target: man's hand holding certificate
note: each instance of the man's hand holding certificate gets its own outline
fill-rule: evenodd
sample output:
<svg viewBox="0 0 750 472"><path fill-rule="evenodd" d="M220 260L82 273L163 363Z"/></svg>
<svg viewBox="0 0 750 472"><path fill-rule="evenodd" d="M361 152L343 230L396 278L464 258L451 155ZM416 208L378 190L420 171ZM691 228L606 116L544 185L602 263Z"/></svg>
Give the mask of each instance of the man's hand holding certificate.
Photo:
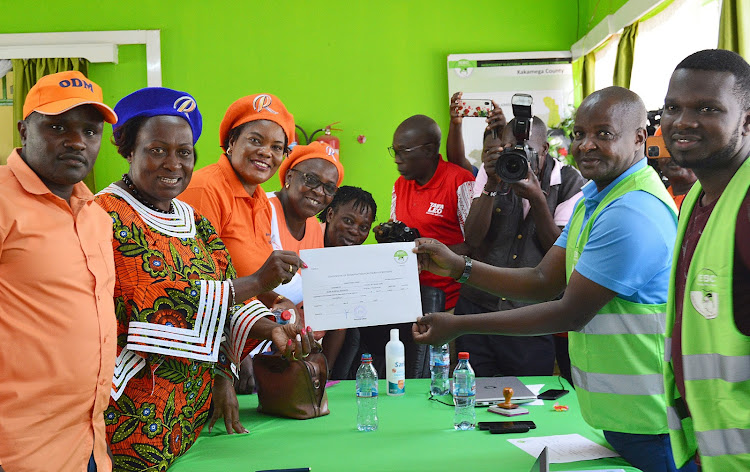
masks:
<svg viewBox="0 0 750 472"><path fill-rule="evenodd" d="M412 322L422 313L417 262L417 255L412 252L415 242L394 243L302 250L299 254L309 268L302 270L304 307L306 323L316 330L324 330Z"/></svg>

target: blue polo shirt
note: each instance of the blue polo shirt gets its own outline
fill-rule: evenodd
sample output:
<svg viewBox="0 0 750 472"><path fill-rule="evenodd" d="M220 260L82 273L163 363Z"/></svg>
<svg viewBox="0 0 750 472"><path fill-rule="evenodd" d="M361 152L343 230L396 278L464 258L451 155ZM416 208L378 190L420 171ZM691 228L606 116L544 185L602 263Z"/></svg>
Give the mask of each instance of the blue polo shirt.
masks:
<svg viewBox="0 0 750 472"><path fill-rule="evenodd" d="M593 225L589 239L574 269L588 279L615 292L623 299L634 302L648 304L666 303L673 251L676 235L676 224L671 211L661 200L644 191L632 191L615 200L600 213ZM600 192L592 180L582 188L585 208L584 226L598 205L611 190L627 176L645 167L647 163L645 158L636 163ZM554 244L566 248L569 222Z"/></svg>

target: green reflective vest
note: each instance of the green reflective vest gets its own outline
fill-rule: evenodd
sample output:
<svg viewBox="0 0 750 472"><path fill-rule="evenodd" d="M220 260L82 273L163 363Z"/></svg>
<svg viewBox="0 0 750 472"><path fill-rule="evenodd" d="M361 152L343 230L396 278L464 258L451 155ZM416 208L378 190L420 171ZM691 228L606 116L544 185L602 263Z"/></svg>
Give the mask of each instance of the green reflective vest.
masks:
<svg viewBox="0 0 750 472"><path fill-rule="evenodd" d="M583 417L592 427L618 432L640 434L662 434L667 432L666 406L664 400L663 363L666 304L639 304L615 297L602 308L586 326L579 331L569 333L569 345L572 373ZM583 227L585 209L583 199L577 206L570 222L566 251L566 274L568 281L580 256L585 249L593 223L604 208L626 193L639 190L648 192L661 200L671 209L676 223L676 206L654 170L648 166L624 178L603 199Z"/></svg>
<svg viewBox="0 0 750 472"><path fill-rule="evenodd" d="M697 245L687 273L682 320L682 358L685 381L686 402L690 412L689 416L675 383L671 358L671 338L675 317L674 284L677 259L691 213L702 192L700 182L695 184L684 200L678 228L668 306L666 360L664 372L670 434L675 462L682 465L693 457L697 447L704 472L750 470L750 338L738 331L734 322L733 303L733 267L735 251L735 229L739 208L750 187L750 159L747 159L734 176L717 202Z"/></svg>

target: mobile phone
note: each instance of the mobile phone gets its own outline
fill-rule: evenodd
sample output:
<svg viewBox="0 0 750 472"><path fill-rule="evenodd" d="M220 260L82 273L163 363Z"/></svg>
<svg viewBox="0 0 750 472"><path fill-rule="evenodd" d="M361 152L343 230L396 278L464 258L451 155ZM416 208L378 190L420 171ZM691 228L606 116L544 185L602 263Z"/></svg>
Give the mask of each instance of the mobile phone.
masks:
<svg viewBox="0 0 750 472"><path fill-rule="evenodd" d="M509 427L505 425L522 425L527 426L531 429L535 429L537 427L533 421L485 421L483 422L478 422L478 426L480 430L487 430L500 428Z"/></svg>
<svg viewBox="0 0 750 472"><path fill-rule="evenodd" d="M506 422L502 427L492 428L489 430L491 434L522 433L525 433L529 431L529 426L516 423L512 422Z"/></svg>
<svg viewBox="0 0 750 472"><path fill-rule="evenodd" d="M570 392L568 390L554 389L550 389L540 393L537 397L538 399L547 400L553 400L559 398Z"/></svg>
<svg viewBox="0 0 750 472"><path fill-rule="evenodd" d="M647 151L647 156L652 159L667 158L671 157L671 156L665 145L664 141L663 136L649 136L646 141Z"/></svg>
<svg viewBox="0 0 750 472"><path fill-rule="evenodd" d="M458 111L460 116L465 117L487 117L493 107L490 99L462 99L459 103Z"/></svg>

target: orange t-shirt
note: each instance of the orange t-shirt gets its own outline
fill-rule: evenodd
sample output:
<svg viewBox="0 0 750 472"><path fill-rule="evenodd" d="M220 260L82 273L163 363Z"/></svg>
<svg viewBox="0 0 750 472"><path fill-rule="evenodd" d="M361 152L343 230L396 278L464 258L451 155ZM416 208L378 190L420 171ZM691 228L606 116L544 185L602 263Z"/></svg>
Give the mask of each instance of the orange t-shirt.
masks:
<svg viewBox="0 0 750 472"><path fill-rule="evenodd" d="M116 352L116 322L113 300L115 276L112 245L112 220L93 200L93 196L82 182L75 186L69 204L51 192L14 149L8 160L8 165L0 167L0 462L7 471L37 471L50 469L79 472L85 470L93 451L98 471L106 472L113 469L106 448L104 412L109 402Z"/></svg>
<svg viewBox="0 0 750 472"><path fill-rule="evenodd" d="M686 195L687 194L675 195L673 192L671 184L667 189L668 193L672 196L678 209L679 210L684 199Z"/></svg>
<svg viewBox="0 0 750 472"><path fill-rule="evenodd" d="M239 277L251 275L259 269L271 254L271 210L265 193L259 185L253 194L249 195L240 181L226 156L222 155L217 163L205 167L195 172L188 187L178 198L191 205L212 223L229 252L234 266Z"/></svg>
<svg viewBox="0 0 750 472"><path fill-rule="evenodd" d="M299 251L305 249L315 249L324 247L323 231L319 220L314 216L307 219L306 222L305 233L302 240L298 240L289 232L281 203L277 196L271 196L269 199L270 203L274 206L277 219L281 247L285 250L293 251L299 254Z"/></svg>

